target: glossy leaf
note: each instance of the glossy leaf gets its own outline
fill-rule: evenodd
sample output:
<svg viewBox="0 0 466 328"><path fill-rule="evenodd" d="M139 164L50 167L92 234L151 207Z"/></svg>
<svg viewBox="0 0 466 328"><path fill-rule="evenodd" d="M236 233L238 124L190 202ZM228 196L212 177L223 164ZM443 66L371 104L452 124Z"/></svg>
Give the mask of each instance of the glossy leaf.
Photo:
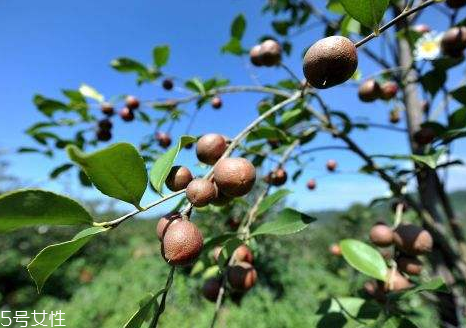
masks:
<svg viewBox="0 0 466 328"><path fill-rule="evenodd" d="M19 190L4 194L0 196L0 232L8 231L29 226L40 225L68 225L91 224L93 219L88 212L79 204L75 201L69 198L47 191L31 189Z"/></svg>
<svg viewBox="0 0 466 328"><path fill-rule="evenodd" d="M88 85L84 84L82 84L79 89L79 92L85 97L87 97L95 100L99 102L103 102L104 100L104 96L100 94L97 90Z"/></svg>
<svg viewBox="0 0 466 328"><path fill-rule="evenodd" d="M290 190L286 189L282 189L277 191L271 195L267 196L258 206L257 215L260 215L264 213L268 210L274 205L288 195L292 193Z"/></svg>
<svg viewBox="0 0 466 328"><path fill-rule="evenodd" d="M69 111L69 110L68 106L64 103L53 99L46 98L43 96L38 94L34 96L33 101L34 103L38 109L40 111L45 115L50 117L57 111L63 110L64 111Z"/></svg>
<svg viewBox="0 0 466 328"><path fill-rule="evenodd" d="M236 38L231 38L228 43L224 45L221 49L222 53L228 53L239 56L246 52L245 51L242 46L240 40Z"/></svg>
<svg viewBox="0 0 466 328"><path fill-rule="evenodd" d="M241 40L244 34L246 27L246 22L245 18L243 14L239 14L238 17L237 15L231 25L231 36L236 39Z"/></svg>
<svg viewBox="0 0 466 328"><path fill-rule="evenodd" d="M169 46L165 45L163 46L158 46L153 49L153 57L154 65L159 68L164 66L167 64L170 54L170 50Z"/></svg>
<svg viewBox="0 0 466 328"><path fill-rule="evenodd" d="M84 154L76 146L68 146L67 151L70 158L79 165L96 187L103 193L111 197L119 199L138 206L141 199L146 189L148 180L145 164L135 147L127 143L118 143L89 154Z"/></svg>
<svg viewBox="0 0 466 328"><path fill-rule="evenodd" d="M437 277L414 288L413 288L406 292L401 295L401 298L407 298L415 294L426 291L435 292L448 292L448 289L443 279L439 277Z"/></svg>
<svg viewBox="0 0 466 328"><path fill-rule="evenodd" d="M150 182L157 192L161 193L166 179L171 169L178 154L183 147L196 141L196 138L191 136L181 136L181 137L176 146L173 147L169 150L160 156L154 163L150 172Z"/></svg>
<svg viewBox="0 0 466 328"><path fill-rule="evenodd" d="M149 74L148 69L144 65L139 62L129 58L117 58L111 62L111 66L116 70L120 72L136 72L140 74Z"/></svg>
<svg viewBox="0 0 466 328"><path fill-rule="evenodd" d="M82 231L75 236L72 240L66 242L48 246L41 251L30 263L27 268L32 278L36 283L39 294L49 276L62 264L81 248L97 234L108 230L108 228L98 227L93 227Z"/></svg>
<svg viewBox="0 0 466 328"><path fill-rule="evenodd" d="M347 13L357 21L369 28L373 29L376 28L382 19L387 9L389 4L389 0L340 0L340 2L344 8Z"/></svg>
<svg viewBox="0 0 466 328"><path fill-rule="evenodd" d="M340 242L340 245L344 259L354 268L364 274L382 281L386 281L388 268L381 254L374 248L360 241L352 239L346 239Z"/></svg>
<svg viewBox="0 0 466 328"><path fill-rule="evenodd" d="M62 165L61 165L57 167L50 173L50 177L51 179L55 179L60 175L68 170L73 167L73 164L67 163Z"/></svg>
<svg viewBox="0 0 466 328"><path fill-rule="evenodd" d="M466 105L466 86L462 86L450 92L451 96L456 100L461 103L461 104Z"/></svg>
<svg viewBox="0 0 466 328"><path fill-rule="evenodd" d="M308 227L310 223L314 222L316 219L305 214L290 208L285 208L272 220L264 223L258 227L252 232L251 236L264 235L262 234L280 235L284 235L291 234L299 232Z"/></svg>
<svg viewBox="0 0 466 328"><path fill-rule="evenodd" d="M252 141L262 139L274 139L284 141L286 142L290 140L289 139L285 132L283 130L273 127L267 126L263 126L265 127L260 127L255 129L248 135L247 140L248 141Z"/></svg>

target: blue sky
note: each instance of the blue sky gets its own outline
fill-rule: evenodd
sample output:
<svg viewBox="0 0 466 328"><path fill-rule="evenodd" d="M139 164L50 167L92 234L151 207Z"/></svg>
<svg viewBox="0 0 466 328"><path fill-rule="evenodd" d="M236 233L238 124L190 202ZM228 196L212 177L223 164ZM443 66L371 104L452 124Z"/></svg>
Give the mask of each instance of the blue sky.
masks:
<svg viewBox="0 0 466 328"><path fill-rule="evenodd" d="M107 0L74 2L53 0L36 1L6 0L0 2L0 93L2 101L0 112L0 149L5 149L10 166L9 172L21 178L25 186L46 188L79 197L108 199L96 191L81 191L74 174L66 174L57 181L48 181L47 176L52 168L66 161L66 156L58 156L51 160L37 155L15 155L14 150L21 146L32 146L33 142L22 132L28 127L42 118L30 101L35 93L59 98L61 88L76 88L83 82L91 85L107 96L122 94L134 94L143 99L173 97L156 85L135 86L134 76L117 73L109 66L110 60L124 55L150 64L152 47L159 44L170 44L171 56L166 72L186 78L197 76L205 79L213 76L228 77L233 84L254 84L256 80L266 82L288 77L281 69L257 69L250 66L248 60L221 54L219 50L228 39L230 22L240 12L244 13L248 23L244 44L251 47L262 33L271 33L268 17L259 14L264 1L224 0L203 0L137 1ZM366 201L387 193L386 185L373 177L356 174L362 163L349 152L328 151L315 154L297 184L288 183L288 187L294 191L289 202L304 210L314 209L342 208L355 201ZM217 131L233 137L256 115L255 107L260 95L225 95L223 110L215 112L208 108L201 112L192 130L193 135ZM353 117L365 117L373 122L386 123L389 110L394 105L380 102L365 105L358 102L355 87L341 86L321 93L335 109L343 110ZM406 153L408 149L405 137L399 133L373 129L370 134L356 132L352 135L370 153ZM322 36L321 30L314 29L293 39L296 51L284 61L301 77L301 51ZM114 141L136 141L154 129L141 124L125 124L116 119ZM430 8L421 18L420 22L428 23L435 29L444 29L445 21L437 10ZM455 168L450 175L449 188L456 189L466 187L465 168ZM196 164L194 152L183 152L178 159L199 174L205 171ZM360 67L365 77L379 70L362 54ZM323 169L328 158L335 158L340 164L340 173L329 174ZM316 139L309 147L337 144L332 138L324 136ZM455 154L460 158L466 158L465 142L455 144ZM307 191L304 183L310 178L317 178L318 188L312 192ZM464 66L451 75L452 85L457 85L464 74ZM173 136L182 134L185 130L187 122L183 122L172 131ZM377 52L379 46L375 41L371 46Z"/></svg>

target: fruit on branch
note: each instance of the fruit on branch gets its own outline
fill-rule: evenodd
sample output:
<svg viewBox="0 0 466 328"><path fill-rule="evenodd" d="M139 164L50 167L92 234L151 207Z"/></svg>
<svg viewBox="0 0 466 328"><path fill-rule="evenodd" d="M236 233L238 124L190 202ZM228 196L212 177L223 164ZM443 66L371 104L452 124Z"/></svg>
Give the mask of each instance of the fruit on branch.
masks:
<svg viewBox="0 0 466 328"><path fill-rule="evenodd" d="M211 279L206 280L203 286L202 291L204 297L208 300L212 302L216 301L222 284L221 279L215 277L209 278Z"/></svg>
<svg viewBox="0 0 466 328"><path fill-rule="evenodd" d="M242 244L235 250L234 255L236 261L239 262L247 262L251 264L253 263L254 257L249 247L244 244Z"/></svg>
<svg viewBox="0 0 466 328"><path fill-rule="evenodd" d="M327 161L326 166L327 170L331 172L334 172L336 170L337 166L337 162L334 160L331 159Z"/></svg>
<svg viewBox="0 0 466 328"><path fill-rule="evenodd" d="M214 186L216 190L216 196L211 202L212 205L221 207L227 205L232 199L232 198L225 195L217 189L219 188L217 186L214 182Z"/></svg>
<svg viewBox="0 0 466 328"><path fill-rule="evenodd" d="M398 271L396 270L390 269L388 272L387 278L387 282L385 284L385 290L388 291L399 291L410 288L412 285L410 281Z"/></svg>
<svg viewBox="0 0 466 328"><path fill-rule="evenodd" d="M106 115L108 116L112 116L114 113L114 109L113 105L107 102L105 102L101 104L101 112Z"/></svg>
<svg viewBox="0 0 466 328"><path fill-rule="evenodd" d="M111 130L99 129L98 129L96 133L96 136L97 140L102 141L109 141L111 139L112 135L110 131Z"/></svg>
<svg viewBox="0 0 466 328"><path fill-rule="evenodd" d="M415 133L414 132L413 138L416 143L420 145L425 145L429 144L435 140L436 134L434 129L430 127L422 127L422 128Z"/></svg>
<svg viewBox="0 0 466 328"><path fill-rule="evenodd" d="M189 201L196 207L203 207L209 204L216 196L216 190L213 183L206 179L197 178L191 181L188 185L186 189L186 196Z"/></svg>
<svg viewBox="0 0 466 328"><path fill-rule="evenodd" d="M390 123L395 124L399 123L401 119L400 115L398 110L395 109L395 110L390 111L389 117Z"/></svg>
<svg viewBox="0 0 466 328"><path fill-rule="evenodd" d="M218 96L216 96L211 99L211 106L215 109L219 109L221 108L223 103L222 104L222 99Z"/></svg>
<svg viewBox="0 0 466 328"><path fill-rule="evenodd" d="M251 63L255 66L263 66L261 49L261 45L259 44L254 46L250 49L250 50L249 54Z"/></svg>
<svg viewBox="0 0 466 328"><path fill-rule="evenodd" d="M218 161L214 168L214 180L220 192L229 197L239 197L247 194L252 188L255 182L256 176L255 168L249 160L242 158L225 158Z"/></svg>
<svg viewBox="0 0 466 328"><path fill-rule="evenodd" d="M169 225L163 237L161 248L163 258L171 265L181 266L191 264L197 259L202 250L203 244L203 238L202 234L195 224L187 220L181 220Z"/></svg>
<svg viewBox="0 0 466 328"><path fill-rule="evenodd" d="M449 56L456 58L461 57L463 52L466 48L466 27L462 26L460 27L454 27L449 29L443 36L441 42L441 46L444 53Z"/></svg>
<svg viewBox="0 0 466 328"><path fill-rule="evenodd" d="M378 82L374 79L369 79L365 81L359 86L358 92L358 96L361 101L366 102L372 102L379 98L381 95L381 88Z"/></svg>
<svg viewBox="0 0 466 328"><path fill-rule="evenodd" d="M320 89L329 88L347 81L356 71L358 64L357 50L353 43L348 38L340 36L331 36L326 38L319 40L308 49L305 55L303 65L303 72L309 84L314 87Z"/></svg>
<svg viewBox="0 0 466 328"><path fill-rule="evenodd" d="M341 247L337 244L332 244L329 248L330 253L333 255L337 256L341 256L342 254Z"/></svg>
<svg viewBox="0 0 466 328"><path fill-rule="evenodd" d="M418 259L416 257L412 257L403 255L396 260L397 264L397 268L401 271L406 273L410 275L419 275L422 271L422 262Z"/></svg>
<svg viewBox="0 0 466 328"><path fill-rule="evenodd" d="M227 144L224 136L217 134L207 134L203 136L198 140L197 145L196 151L197 157L201 162L210 165L214 165L217 161L223 154L227 148Z"/></svg>
<svg viewBox="0 0 466 328"><path fill-rule="evenodd" d="M162 132L157 132L155 138L158 142L159 146L165 149L169 147L171 145L172 141L170 136L169 135L169 134Z"/></svg>
<svg viewBox="0 0 466 328"><path fill-rule="evenodd" d="M417 24L412 27L413 31L414 31L421 34L427 33L431 31L431 29L429 25L425 24Z"/></svg>
<svg viewBox="0 0 466 328"><path fill-rule="evenodd" d="M393 242L393 233L392 229L385 224L383 223L377 223L371 228L370 233L370 239L374 245L381 247L385 247L391 245Z"/></svg>
<svg viewBox="0 0 466 328"><path fill-rule="evenodd" d="M404 253L411 255L420 255L432 251L433 241L431 234L426 230L418 226L411 224L404 224L397 227L394 231L394 242L397 248Z"/></svg>
<svg viewBox="0 0 466 328"><path fill-rule="evenodd" d="M392 81L385 81L380 87L380 98L384 100L389 100L393 99L396 95L398 91L398 85L396 82Z"/></svg>
<svg viewBox="0 0 466 328"><path fill-rule="evenodd" d="M162 83L162 87L166 90L168 91L173 89L174 85L173 81L170 79L164 79Z"/></svg>
<svg viewBox="0 0 466 328"><path fill-rule="evenodd" d="M98 122L98 127L102 130L107 130L107 131L112 129L113 124L112 123L109 119L103 119Z"/></svg>
<svg viewBox="0 0 466 328"><path fill-rule="evenodd" d="M466 0L447 0L446 2L447 6L448 6L453 9L457 9L462 7L466 5Z"/></svg>
<svg viewBox="0 0 466 328"><path fill-rule="evenodd" d="M253 287L256 281L257 277L257 273L254 267L250 263L246 262L239 262L232 266L228 267L227 272L227 278L230 285L233 289L242 291L246 291Z"/></svg>
<svg viewBox="0 0 466 328"><path fill-rule="evenodd" d="M127 107L124 107L119 113L120 117L125 121L127 122L135 120L134 119L134 114L132 110Z"/></svg>
<svg viewBox="0 0 466 328"><path fill-rule="evenodd" d="M178 191L186 188L193 179L193 177L189 169L183 166L173 166L170 171L165 182L166 186L172 191Z"/></svg>
<svg viewBox="0 0 466 328"><path fill-rule="evenodd" d="M281 57L282 49L280 45L277 41L270 39L263 41L260 46L260 55L262 64L269 67L278 65L281 61Z"/></svg>
<svg viewBox="0 0 466 328"><path fill-rule="evenodd" d="M135 97L130 95L126 97L125 101L126 107L130 109L131 110L135 110L139 108L140 104L139 100Z"/></svg>
<svg viewBox="0 0 466 328"><path fill-rule="evenodd" d="M167 230L170 225L181 221L182 217L180 213L178 212L173 212L175 213L170 213L160 218L157 224L156 231L157 231L157 235L159 240L162 241L165 234Z"/></svg>
<svg viewBox="0 0 466 328"><path fill-rule="evenodd" d="M313 190L315 189L317 185L315 180L314 179L310 179L307 183L307 187L309 190Z"/></svg>
<svg viewBox="0 0 466 328"><path fill-rule="evenodd" d="M281 186L285 184L287 180L287 172L282 168L277 168L276 170L272 171L266 176L265 181L270 184L274 186Z"/></svg>

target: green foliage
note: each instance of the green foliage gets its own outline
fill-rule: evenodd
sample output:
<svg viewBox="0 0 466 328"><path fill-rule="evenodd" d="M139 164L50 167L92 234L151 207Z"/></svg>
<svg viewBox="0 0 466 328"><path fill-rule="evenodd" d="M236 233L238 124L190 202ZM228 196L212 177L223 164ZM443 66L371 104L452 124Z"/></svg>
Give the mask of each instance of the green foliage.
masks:
<svg viewBox="0 0 466 328"><path fill-rule="evenodd" d="M260 203L258 207L257 214L258 216L264 213L281 200L285 198L288 195L292 193L290 190L286 189L281 189L279 190L278 190L274 193L268 196Z"/></svg>
<svg viewBox="0 0 466 328"><path fill-rule="evenodd" d="M242 55L247 51L242 47L241 43L246 27L246 20L243 14L239 14L233 21L231 25L230 39L221 49L223 53L229 53L235 55Z"/></svg>
<svg viewBox="0 0 466 328"><path fill-rule="evenodd" d="M0 232L4 232L29 226L48 225L68 225L91 224L93 219L88 212L76 202L71 199L48 191L27 189L11 192L0 196Z"/></svg>
<svg viewBox="0 0 466 328"><path fill-rule="evenodd" d="M90 86L86 84L82 84L79 89L79 92L85 97L87 97L95 100L99 102L99 103L104 101L104 96L100 94L97 90Z"/></svg>
<svg viewBox="0 0 466 328"><path fill-rule="evenodd" d="M154 65L158 68L165 66L168 62L170 54L170 50L169 46L165 45L164 46L160 46L154 47L153 52L153 57Z"/></svg>
<svg viewBox="0 0 466 328"><path fill-rule="evenodd" d="M340 0L340 2L343 6L347 13L356 20L362 24L369 28L376 29L378 28L378 25L382 19L387 9L389 4L389 0Z"/></svg>
<svg viewBox="0 0 466 328"><path fill-rule="evenodd" d="M259 226L253 231L251 235L254 236L266 234L277 235L284 235L296 233L308 227L316 219L307 215L290 208L286 208L278 213L276 217L272 220L264 223Z"/></svg>
<svg viewBox="0 0 466 328"><path fill-rule="evenodd" d="M157 297L162 293L163 293L164 289L155 294L150 293L139 302L139 307L138 311L134 314L124 326L124 328L140 328L148 317L150 313L154 311L154 308L159 306L157 301Z"/></svg>

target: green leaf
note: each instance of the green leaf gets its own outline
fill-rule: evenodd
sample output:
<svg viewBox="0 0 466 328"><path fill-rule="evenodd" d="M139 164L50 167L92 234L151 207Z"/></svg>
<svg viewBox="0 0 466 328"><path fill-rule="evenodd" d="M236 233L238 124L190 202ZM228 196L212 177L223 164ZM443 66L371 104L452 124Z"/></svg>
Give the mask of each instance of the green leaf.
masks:
<svg viewBox="0 0 466 328"><path fill-rule="evenodd" d="M40 112L41 111L44 115L50 117L57 111L61 110L65 111L69 111L68 107L65 103L52 99L45 98L44 96L38 94L34 96L33 101L36 106Z"/></svg>
<svg viewBox="0 0 466 328"><path fill-rule="evenodd" d="M448 127L451 130L461 129L465 127L466 127L466 107L464 107L457 110L450 115L448 119L449 122Z"/></svg>
<svg viewBox="0 0 466 328"><path fill-rule="evenodd" d="M442 148L436 151L434 150L433 149L430 153L426 155L410 155L411 159L416 162L424 164L433 169L435 169L441 156L446 153L446 148Z"/></svg>
<svg viewBox="0 0 466 328"><path fill-rule="evenodd" d="M124 326L124 328L140 328L148 317L151 312L154 312L153 309L154 306L158 307L157 299L166 289L162 289L154 295L154 294L150 293L139 302L139 308L128 321Z"/></svg>
<svg viewBox="0 0 466 328"><path fill-rule="evenodd" d="M421 77L420 81L423 87L434 97L445 83L447 78L447 76L444 70L434 69L428 72Z"/></svg>
<svg viewBox="0 0 466 328"><path fill-rule="evenodd" d="M314 222L316 219L305 214L290 208L286 208L279 213L278 213L274 220L270 221L264 223L258 227L252 232L251 236L255 236L265 234L280 235L284 235L291 234L299 232L308 227L310 223Z"/></svg>
<svg viewBox="0 0 466 328"><path fill-rule="evenodd" d="M231 34L232 38L237 38L235 39L241 40L244 34L246 26L246 22L245 18L243 14L239 14L233 21L231 25Z"/></svg>
<svg viewBox="0 0 466 328"><path fill-rule="evenodd" d="M97 90L86 84L81 84L79 91L84 97L87 97L95 100L99 102L103 102L104 100L104 96L100 94Z"/></svg>
<svg viewBox="0 0 466 328"><path fill-rule="evenodd" d="M370 319L376 319L381 311L380 307L375 304L371 302L361 298L351 297L340 297L336 298L332 298L321 303L321 304L316 314L340 313L349 319L349 318Z"/></svg>
<svg viewBox="0 0 466 328"><path fill-rule="evenodd" d="M25 190L19 190L4 194L0 196L0 232L8 231L29 226L40 225L68 225L91 224L93 220L89 213L79 204L75 201L71 199L51 192L40 190L27 189Z"/></svg>
<svg viewBox="0 0 466 328"><path fill-rule="evenodd" d="M194 78L185 82L185 87L201 95L205 95L206 91L202 82L198 78Z"/></svg>
<svg viewBox="0 0 466 328"><path fill-rule="evenodd" d="M462 86L450 92L451 96L456 100L461 103L461 104L466 105L466 86Z"/></svg>
<svg viewBox="0 0 466 328"><path fill-rule="evenodd" d="M60 175L68 170L73 167L73 164L67 163L62 165L61 165L57 167L50 173L50 177L51 179L55 179Z"/></svg>
<svg viewBox="0 0 466 328"><path fill-rule="evenodd" d="M273 194L268 196L264 199L262 201L258 206L257 215L260 215L264 213L268 210L274 205L282 199L293 192L287 189L282 189L277 191Z"/></svg>
<svg viewBox="0 0 466 328"><path fill-rule="evenodd" d="M123 58L118 58L114 60L111 62L111 66L116 70L120 72L135 72L141 74L149 75L148 68L139 62L129 58L125 58L121 57Z"/></svg>
<svg viewBox="0 0 466 328"><path fill-rule="evenodd" d="M367 27L372 29L376 29L381 21L387 9L389 4L389 0L340 0L340 2L344 8L347 13L356 20Z"/></svg>
<svg viewBox="0 0 466 328"><path fill-rule="evenodd" d="M277 20L272 22L272 26L276 33L280 35L285 36L288 34L288 29L292 26L289 21L285 20Z"/></svg>
<svg viewBox="0 0 466 328"><path fill-rule="evenodd" d="M70 146L66 147L69 158L78 164L96 187L103 193L111 197L119 199L132 204L138 207L141 199L146 189L148 180L147 174L144 161L134 146L127 143L118 143L89 154L84 154L76 146Z"/></svg>
<svg viewBox="0 0 466 328"><path fill-rule="evenodd" d="M247 140L248 142L261 139L276 139L287 142L289 141L289 139L286 133L282 130L275 127L267 126L262 126L264 127L259 127L250 132L248 136L247 135Z"/></svg>
<svg viewBox="0 0 466 328"><path fill-rule="evenodd" d="M408 319L406 318L392 317L385 321L385 322L381 328L418 328L418 326Z"/></svg>
<svg viewBox="0 0 466 328"><path fill-rule="evenodd" d="M159 68L160 68L166 65L168 61L170 54L170 50L169 46L165 45L161 46L154 47L153 52L153 57L154 65Z"/></svg>
<svg viewBox="0 0 466 328"><path fill-rule="evenodd" d="M441 277L437 277L416 287L411 289L406 292L402 293L400 298L408 298L413 295L422 292L426 291L437 292L448 292L448 289L444 281Z"/></svg>
<svg viewBox="0 0 466 328"><path fill-rule="evenodd" d="M213 237L206 238L204 241L203 251L206 252L218 245L219 245L236 236L236 233L226 233L221 235Z"/></svg>
<svg viewBox="0 0 466 328"><path fill-rule="evenodd" d="M222 53L232 53L230 54L241 56L245 51L243 48L239 39L232 37L227 44L224 45L221 49Z"/></svg>
<svg viewBox="0 0 466 328"><path fill-rule="evenodd" d="M31 262L27 267L30 275L35 282L39 293L43 287L44 284L50 275L62 264L81 248L97 234L108 230L108 228L98 227L93 227L82 231L75 236L72 240L66 242L48 246L41 251Z"/></svg>
<svg viewBox="0 0 466 328"><path fill-rule="evenodd" d="M176 146L172 148L159 157L154 163L150 172L150 182L157 192L161 193L162 191L163 185L169 173L178 154L183 147L196 141L196 138L192 136L181 136L181 137Z"/></svg>
<svg viewBox="0 0 466 328"><path fill-rule="evenodd" d="M354 268L364 274L382 281L386 281L388 268L381 254L374 248L360 241L352 239L345 239L340 242L340 245L344 259Z"/></svg>
<svg viewBox="0 0 466 328"><path fill-rule="evenodd" d="M222 267L227 263L229 258L233 255L233 253L238 247L244 243L243 241L238 238L234 238L229 240L228 240L224 246L222 247L218 260L218 267Z"/></svg>

